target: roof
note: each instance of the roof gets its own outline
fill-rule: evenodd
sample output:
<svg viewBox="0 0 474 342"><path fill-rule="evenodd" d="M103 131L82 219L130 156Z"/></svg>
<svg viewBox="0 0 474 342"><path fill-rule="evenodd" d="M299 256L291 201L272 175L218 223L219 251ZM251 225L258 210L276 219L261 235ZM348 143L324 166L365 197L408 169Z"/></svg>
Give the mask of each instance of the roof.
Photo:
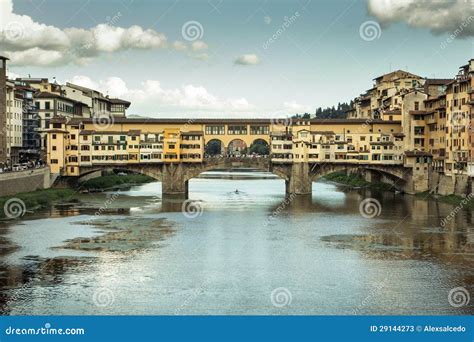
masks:
<svg viewBox="0 0 474 342"><path fill-rule="evenodd" d="M383 142L385 141L376 141L374 142L370 142L371 145L393 145L395 144L391 141Z"/></svg>
<svg viewBox="0 0 474 342"><path fill-rule="evenodd" d="M139 136L141 134L141 130L130 130L126 133L130 136Z"/></svg>
<svg viewBox="0 0 474 342"><path fill-rule="evenodd" d="M335 132L333 131L311 131L312 134L328 135L335 135Z"/></svg>
<svg viewBox="0 0 474 342"><path fill-rule="evenodd" d="M415 151L405 151L404 155L405 154L408 157L428 156L432 156L433 155L427 152L423 151L413 150Z"/></svg>
<svg viewBox="0 0 474 342"><path fill-rule="evenodd" d="M420 78L421 80L421 76L416 75L406 71L402 70L399 69L399 70L394 71L377 77L372 80L378 80L382 79L383 81L399 79L400 78Z"/></svg>
<svg viewBox="0 0 474 342"><path fill-rule="evenodd" d="M405 137L405 134L403 133L393 133L392 135L395 137Z"/></svg>
<svg viewBox="0 0 474 342"><path fill-rule="evenodd" d="M40 92L35 95L35 98L44 98L46 99L51 98L55 98L67 101L74 103L83 105L87 106L87 104L81 102L58 94L47 92Z"/></svg>
<svg viewBox="0 0 474 342"><path fill-rule="evenodd" d="M114 124L176 124L180 125L185 124L189 125L190 119L186 118L129 118L122 117L118 118L114 118ZM363 119L307 119L312 124L364 124L368 125L375 124L401 124L400 120ZM195 119L191 122L194 124L231 124L236 123L259 124L272 125L272 119L270 118L255 119L219 118L203 118L201 119ZM70 120L70 124L77 124L81 123L88 124L93 124L93 119L89 118L74 118Z"/></svg>
<svg viewBox="0 0 474 342"><path fill-rule="evenodd" d="M410 113L408 114L413 115L425 115L429 113L426 111L416 110L412 110L408 112Z"/></svg>
<svg viewBox="0 0 474 342"><path fill-rule="evenodd" d="M190 131L186 132L182 132L179 134L184 135L203 135L203 131Z"/></svg>
<svg viewBox="0 0 474 342"><path fill-rule="evenodd" d="M384 114L401 114L401 110L399 109L395 109L393 110L387 110L382 113Z"/></svg>
<svg viewBox="0 0 474 342"><path fill-rule="evenodd" d="M452 78L450 79L446 79L430 78L426 78L425 81L425 86L434 85L445 85L449 83L454 80Z"/></svg>
<svg viewBox="0 0 474 342"><path fill-rule="evenodd" d="M117 98L109 98L109 101L114 104L123 104L128 107L130 106L131 102Z"/></svg>

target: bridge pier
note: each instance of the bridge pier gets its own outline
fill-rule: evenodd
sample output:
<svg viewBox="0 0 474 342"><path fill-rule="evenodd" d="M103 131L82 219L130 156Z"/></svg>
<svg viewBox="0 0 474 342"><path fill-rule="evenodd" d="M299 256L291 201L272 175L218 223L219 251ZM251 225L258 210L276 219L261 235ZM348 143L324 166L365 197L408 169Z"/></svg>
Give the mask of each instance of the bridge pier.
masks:
<svg viewBox="0 0 474 342"><path fill-rule="evenodd" d="M184 165L180 163L174 164L164 164L162 174L162 197L169 197L188 198L188 180L185 179L186 174Z"/></svg>
<svg viewBox="0 0 474 342"><path fill-rule="evenodd" d="M299 195L312 193L312 181L310 175L310 168L308 163L292 163L291 168L290 174L288 180L285 180L286 193L289 195L294 194Z"/></svg>

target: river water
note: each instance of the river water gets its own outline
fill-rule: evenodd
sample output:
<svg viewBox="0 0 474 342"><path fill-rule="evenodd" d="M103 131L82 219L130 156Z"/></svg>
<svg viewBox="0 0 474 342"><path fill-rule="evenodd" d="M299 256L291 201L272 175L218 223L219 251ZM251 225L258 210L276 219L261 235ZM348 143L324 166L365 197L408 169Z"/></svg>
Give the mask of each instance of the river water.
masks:
<svg viewBox="0 0 474 342"><path fill-rule="evenodd" d="M22 220L3 222L0 227L1 263L0 267L1 309L3 314L205 314L473 314L474 293L474 238L473 211L461 209L442 226L440 222L456 208L452 205L403 194L371 192L367 190L350 190L334 184L321 182L313 183L313 195L285 199L283 181L268 174L212 172L190 182L186 216L182 211L182 200L161 200L161 186L159 182L133 187L125 191L80 195L80 204L61 206L27 216ZM380 202L380 215L371 218L360 214L359 205L365 198L373 198Z"/></svg>

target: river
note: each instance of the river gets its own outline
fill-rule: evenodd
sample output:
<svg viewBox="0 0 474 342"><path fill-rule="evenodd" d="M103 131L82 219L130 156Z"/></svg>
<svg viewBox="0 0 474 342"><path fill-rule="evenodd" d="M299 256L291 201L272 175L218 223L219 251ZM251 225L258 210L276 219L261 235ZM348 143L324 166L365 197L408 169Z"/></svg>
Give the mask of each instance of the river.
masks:
<svg viewBox="0 0 474 342"><path fill-rule="evenodd" d="M473 299L467 304L461 295L474 297L474 238L473 211L461 209L442 226L440 222L456 208L452 205L408 195L355 190L324 182L313 183L313 195L285 199L283 181L269 174L246 172L234 173L212 172L190 181L187 207L196 211L182 212L182 200L161 200L161 183L154 182L121 191L80 195L80 203L70 206L60 206L13 221L5 221L0 224L1 268L1 309L3 314L15 315L38 314L78 315L87 314L196 314L200 315L231 314L349 314L474 314ZM360 213L360 202L367 198L376 199L380 205L379 215L372 218ZM460 298L452 296L461 288Z"/></svg>

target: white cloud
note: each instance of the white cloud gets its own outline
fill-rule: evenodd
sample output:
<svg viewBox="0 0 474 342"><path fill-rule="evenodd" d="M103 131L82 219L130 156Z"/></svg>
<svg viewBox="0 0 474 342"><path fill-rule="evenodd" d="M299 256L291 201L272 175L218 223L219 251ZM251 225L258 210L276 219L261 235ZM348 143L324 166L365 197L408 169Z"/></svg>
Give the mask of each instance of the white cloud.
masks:
<svg viewBox="0 0 474 342"><path fill-rule="evenodd" d="M255 65L260 63L260 60L258 56L254 54L244 54L246 55L239 56L234 62L235 64L242 65Z"/></svg>
<svg viewBox="0 0 474 342"><path fill-rule="evenodd" d="M284 110L289 112L293 114L296 113L310 113L314 111L311 107L306 105L300 104L294 101L290 101L288 102L284 102L282 106L284 109Z"/></svg>
<svg viewBox="0 0 474 342"><path fill-rule="evenodd" d="M51 66L58 65L64 63L66 57L64 53L60 51L46 50L39 48L35 47L22 51L15 51L7 53L7 54L10 59L10 64L16 66L34 65L37 66Z"/></svg>
<svg viewBox="0 0 474 342"><path fill-rule="evenodd" d="M187 49L187 45L184 42L180 41L175 41L173 44L173 48L178 51L184 51Z"/></svg>
<svg viewBox="0 0 474 342"><path fill-rule="evenodd" d="M144 82L137 88L128 87L124 80L118 77L112 77L96 82L86 76L79 75L72 78L69 82L98 90L113 97L120 97L132 102L132 106L129 112L142 115L151 115L163 112L175 114L184 114L209 113L215 115L225 116L226 114L234 112L250 112L256 108L244 98L221 98L210 93L205 87L188 84L177 88L164 88L158 80L148 80Z"/></svg>
<svg viewBox="0 0 474 342"><path fill-rule="evenodd" d="M193 55L194 58L200 60L205 61L209 59L209 55L206 53L203 53L199 54Z"/></svg>
<svg viewBox="0 0 474 342"><path fill-rule="evenodd" d="M10 71L10 70L7 69L7 76L8 78L13 80L20 77L20 75Z"/></svg>
<svg viewBox="0 0 474 342"><path fill-rule="evenodd" d="M167 39L165 35L152 29L144 29L136 25L126 28L115 26L105 23L99 24L89 29L77 28L72 27L61 29L57 27L36 22L30 17L26 15L20 15L13 13L12 0L0 0L0 43L6 55L11 58L11 65L55 66L71 63L84 64L104 53L111 53L133 49L147 49L172 48L178 51L183 51L187 49L187 45L182 42L167 43ZM192 43L191 48L195 51L207 50L207 44L201 41Z"/></svg>
<svg viewBox="0 0 474 342"><path fill-rule="evenodd" d="M457 35L466 37L474 35L474 5L471 0L452 0L448 1L444 0L368 0L368 5L369 13L377 17L381 23L404 22L413 27L426 28L437 34L446 33L454 34L454 31L462 29Z"/></svg>
<svg viewBox="0 0 474 342"><path fill-rule="evenodd" d="M208 49L208 45L205 42L201 41L195 41L192 43L192 47L193 51L199 51L206 50Z"/></svg>
<svg viewBox="0 0 474 342"><path fill-rule="evenodd" d="M78 76L74 76L71 80L68 80L68 82L81 86L88 88L97 90L100 89L99 84L95 82L90 78L86 76L80 75L76 75Z"/></svg>

